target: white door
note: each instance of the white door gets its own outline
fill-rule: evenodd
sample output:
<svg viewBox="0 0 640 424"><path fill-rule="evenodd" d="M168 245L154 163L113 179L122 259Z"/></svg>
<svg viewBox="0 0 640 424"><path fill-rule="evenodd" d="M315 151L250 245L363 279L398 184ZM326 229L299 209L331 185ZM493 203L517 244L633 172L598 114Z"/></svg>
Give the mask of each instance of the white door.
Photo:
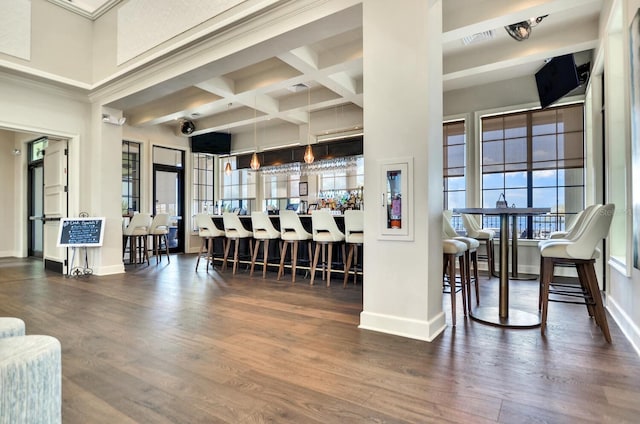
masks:
<svg viewBox="0 0 640 424"><path fill-rule="evenodd" d="M67 216L67 140L50 140L44 154L44 208L43 255L45 268L67 274L66 263L67 248L57 247L57 239L60 219Z"/></svg>

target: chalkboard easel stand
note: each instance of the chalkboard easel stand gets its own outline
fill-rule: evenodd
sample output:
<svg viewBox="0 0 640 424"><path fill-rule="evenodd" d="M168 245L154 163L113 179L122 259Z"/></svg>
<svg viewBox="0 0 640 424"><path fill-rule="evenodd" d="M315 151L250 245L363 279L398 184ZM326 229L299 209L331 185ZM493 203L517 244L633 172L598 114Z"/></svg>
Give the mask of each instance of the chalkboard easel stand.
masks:
<svg viewBox="0 0 640 424"><path fill-rule="evenodd" d="M77 278L82 277L87 277L92 275L93 271L88 265L88 255L87 248L88 247L84 246L80 248L84 251L84 266L80 266L74 267L76 251L78 247L72 247L72 252L71 261L69 265L68 277L73 277Z"/></svg>

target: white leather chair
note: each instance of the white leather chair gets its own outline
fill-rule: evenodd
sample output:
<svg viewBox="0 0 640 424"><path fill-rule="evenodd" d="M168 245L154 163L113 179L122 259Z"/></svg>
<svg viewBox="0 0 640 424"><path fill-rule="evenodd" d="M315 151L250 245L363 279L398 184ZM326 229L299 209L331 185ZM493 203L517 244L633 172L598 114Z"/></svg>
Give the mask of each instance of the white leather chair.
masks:
<svg viewBox="0 0 640 424"><path fill-rule="evenodd" d="M164 243L164 250L169 263L170 261L168 239L170 217L168 213L159 213L154 216L148 232L152 239L152 244L153 254L155 255L157 264L160 262L162 253L161 247Z"/></svg>
<svg viewBox="0 0 640 424"><path fill-rule="evenodd" d="M128 225L123 230L123 257L126 250L127 244L129 244L130 260L131 263L137 264L139 259L149 264L149 261L147 247L147 239L148 233L152 220L150 214L146 213L136 213L131 219ZM137 258L139 254L141 254L141 258Z"/></svg>
<svg viewBox="0 0 640 424"><path fill-rule="evenodd" d="M442 243L443 247L443 263L444 267L443 284L443 292L451 295L451 315L452 325L456 326L456 300L457 292L461 291L463 305L464 315L467 316L467 307L466 303L467 295L467 286L465 282L467 278L465 274L466 269L465 258L465 253L467 250L467 245L462 241L450 239L443 239ZM456 284L456 258L459 262L460 277L459 278L460 284Z"/></svg>
<svg viewBox="0 0 640 424"><path fill-rule="evenodd" d="M255 241L254 249L251 263L250 276L253 276L254 269L258 254L260 242L263 244L263 278L265 278L267 269L269 246L269 241L272 240L280 239L281 233L274 226L269 216L265 212L253 211L251 216L253 236Z"/></svg>
<svg viewBox="0 0 640 424"><path fill-rule="evenodd" d="M467 233L466 235L477 240L485 245L487 263L489 278L492 276L497 276L495 269L495 254L494 243L495 231L488 229L483 229L478 223L473 215L467 214L462 214L463 225Z"/></svg>
<svg viewBox="0 0 640 424"><path fill-rule="evenodd" d="M560 239L546 243L540 250L542 264L541 287L541 306L542 310L541 327L541 333L545 334L548 311L550 288L553 279L554 269L557 264L572 264L576 266L581 289L580 294L583 298L590 316L594 317L607 342L611 344L611 338L600 291L594 266L595 260L601 255L597 245L608 234L615 209L613 204L597 206L586 220L580 233L574 239Z"/></svg>
<svg viewBox="0 0 640 424"><path fill-rule="evenodd" d="M313 263L311 269L311 276L310 285L314 285L314 279L320 252L322 250L323 261L321 265L322 267L322 278L325 279L325 267L326 269L326 282L328 288L330 286L332 259L332 251L334 243L343 243L345 239L345 235L338 227L333 216L328 211L322 210L317 210L312 212L312 233L315 244L315 249ZM327 251L327 257L325 262L325 246ZM343 250L343 258L344 256L344 244L342 244Z"/></svg>
<svg viewBox="0 0 640 424"><path fill-rule="evenodd" d="M226 235L224 230L217 228L210 214L203 213L196 215L196 225L198 228L198 234L202 241L196 264L196 271L197 271L200 260L204 253L206 257L207 261L207 271L209 267L209 264L214 265L214 240L217 238L223 238L223 246L226 246Z"/></svg>
<svg viewBox="0 0 640 424"><path fill-rule="evenodd" d="M281 239L283 244L281 249L279 269L277 278L279 281L284 273L284 265L288 247L291 245L291 261L292 283L295 283L297 269L298 249L299 243L306 241L308 246L308 253L309 261L311 261L312 255L311 241L313 237L312 234L305 230L298 215L294 211L286 210L281 210L279 216L281 235Z"/></svg>
<svg viewBox="0 0 640 424"><path fill-rule="evenodd" d="M356 284L357 278L356 268L358 255L358 248L363 245L364 237L364 213L360 210L347 210L344 212L345 232L345 242L348 246L348 250L347 257L345 262L343 287L346 287L352 262L353 261L354 268L353 272L354 276L354 284Z"/></svg>
<svg viewBox="0 0 640 424"><path fill-rule="evenodd" d="M471 309L471 284L474 282L475 286L476 304L479 304L479 292L478 273L477 250L479 247L479 242L477 239L470 237L459 236L450 221L452 216L452 211L446 209L443 213L443 238L456 240L465 243L467 247L465 254L465 272L467 288L466 287L467 305ZM473 277L471 268L473 265Z"/></svg>
<svg viewBox="0 0 640 424"><path fill-rule="evenodd" d="M230 212L225 212L223 215L223 219L226 242L225 252L223 266L223 270L226 269L229 251L232 241L234 244L233 270L233 274L235 276L239 259L239 242L244 239L249 241L250 256L253 257L253 233L245 228L237 214Z"/></svg>

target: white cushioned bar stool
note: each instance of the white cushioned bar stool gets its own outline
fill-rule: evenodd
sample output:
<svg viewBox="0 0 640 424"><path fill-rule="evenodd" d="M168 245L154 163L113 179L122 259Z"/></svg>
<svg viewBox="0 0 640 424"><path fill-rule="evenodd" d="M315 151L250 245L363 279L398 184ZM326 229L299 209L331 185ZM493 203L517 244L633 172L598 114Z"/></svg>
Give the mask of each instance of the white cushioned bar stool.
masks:
<svg viewBox="0 0 640 424"><path fill-rule="evenodd" d="M141 254L142 262L149 262L147 247L147 241L148 231L152 221L150 214L146 213L136 213L131 219L128 225L123 230L123 235L124 239L123 244L123 258L127 244L129 244L130 262L137 264L138 262L138 255Z"/></svg>
<svg viewBox="0 0 640 424"><path fill-rule="evenodd" d="M456 326L456 298L457 292L461 291L463 305L464 315L467 316L466 293L466 277L465 272L466 268L465 259L465 254L467 247L465 243L459 240L447 239L443 239L443 264L444 268L443 279L443 292L451 294L451 313L452 325ZM459 262L460 278L459 277L460 285L457 284L456 271L456 258Z"/></svg>
<svg viewBox="0 0 640 424"><path fill-rule="evenodd" d="M484 244L485 248L485 255L487 262L487 266L489 278L492 276L497 277L495 269L495 254L494 243L495 231L488 229L483 229L477 222L473 215L467 214L461 214L463 222L463 225L467 233L466 236L473 238Z"/></svg>
<svg viewBox="0 0 640 424"><path fill-rule="evenodd" d="M312 228L313 240L315 243L315 248L313 262L311 269L311 276L310 285L314 285L314 279L320 252L322 250L323 261L322 262L322 277L324 280L326 274L326 286L330 287L332 254L333 245L337 243L343 243L345 239L345 235L338 227L333 216L328 211L322 210L316 210L312 212ZM343 258L344 256L344 244L342 244L343 250ZM325 246L327 254L325 261Z"/></svg>
<svg viewBox="0 0 640 424"><path fill-rule="evenodd" d="M465 255L465 267L467 304L468 308L471 308L471 284L473 283L475 286L476 304L479 305L479 290L478 273L477 250L479 246L479 241L475 238L460 236L458 234L450 222L452 214L448 209L443 212L443 238L457 240L466 244L467 248ZM471 269L473 265L473 276Z"/></svg>
<svg viewBox="0 0 640 424"><path fill-rule="evenodd" d="M202 241L196 264L196 272L200 261L203 255L206 256L207 262L207 271L210 263L214 267L214 240L217 238L223 238L223 246L226 246L226 235L225 231L217 227L212 219L211 215L204 213L196 215L196 225L198 228L198 234Z"/></svg>
<svg viewBox="0 0 640 424"><path fill-rule="evenodd" d="M572 240L562 239L546 243L540 250L541 258L543 262L541 279L542 291L542 304L541 333L545 333L548 312L549 296L554 273L554 269L557 264L572 264L576 266L579 282L582 288L582 293L589 315L594 317L596 323L599 327L607 342L611 344L611 338L595 270L594 264L600 253L597 244L607 236L615 209L614 204L607 204L596 208L578 236Z"/></svg>
<svg viewBox="0 0 640 424"><path fill-rule="evenodd" d="M311 261L312 255L311 241L313 237L311 233L307 232L301 222L300 218L294 211L288 210L280 210L279 216L282 245L280 256L280 261L277 279L279 281L284 273L284 265L288 246L291 245L291 261L292 283L295 283L298 252L298 247L300 242L307 242L309 262Z"/></svg>
<svg viewBox="0 0 640 424"><path fill-rule="evenodd" d="M223 266L223 270L226 269L231 242L235 243L234 244L233 271L234 276L236 273L237 267L239 260L239 242L242 240L248 240L249 244L250 256L253 257L253 233L245 228L237 214L230 212L225 212L223 215L223 219L226 242L225 252Z"/></svg>
<svg viewBox="0 0 640 424"><path fill-rule="evenodd" d="M354 268L353 272L354 276L354 284L356 284L357 278L357 273L356 269L358 254L358 248L363 245L364 237L364 213L360 210L347 210L344 212L345 232L345 242L348 246L348 250L347 257L345 262L343 287L346 287L352 262L353 261Z"/></svg>
<svg viewBox="0 0 640 424"><path fill-rule="evenodd" d="M170 217L168 213L159 213L154 216L148 232L152 239L152 245L153 253L156 258L156 263L160 263L162 252L162 245L164 245L164 250L169 263L170 261L168 239Z"/></svg>
<svg viewBox="0 0 640 424"><path fill-rule="evenodd" d="M253 235L255 240L255 244L251 263L250 276L253 276L254 269L258 254L260 242L262 242L263 248L263 278L266 277L267 266L268 262L269 242L271 240L276 240L280 239L281 233L274 226L269 216L265 212L254 211L251 215Z"/></svg>

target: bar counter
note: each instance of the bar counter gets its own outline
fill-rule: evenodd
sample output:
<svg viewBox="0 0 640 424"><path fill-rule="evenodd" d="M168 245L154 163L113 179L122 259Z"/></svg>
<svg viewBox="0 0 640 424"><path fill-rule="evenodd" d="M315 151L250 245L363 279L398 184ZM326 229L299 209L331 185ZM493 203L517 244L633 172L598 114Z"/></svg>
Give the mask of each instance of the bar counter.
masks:
<svg viewBox="0 0 640 424"><path fill-rule="evenodd" d="M280 243L269 243L268 261L268 272L277 272L280 260ZM308 254L308 250L302 241L298 250L298 260L297 267L298 273L302 272L306 275L311 267L311 259ZM334 248L332 263L332 272L338 273L344 273L344 262L343 249L339 248ZM239 263L249 265L251 261L249 247L247 240L241 240L239 247ZM216 239L214 243L214 261L221 264L224 256L223 239ZM304 214L299 215L302 224L306 231L312 234L312 224L311 215ZM239 217L247 230L252 230L252 223L250 215L240 215ZM340 231L345 232L344 215L335 215L333 216ZM212 215L212 219L218 228L222 229L224 228L222 215ZM269 215L270 218L275 228L280 232L280 221L278 215ZM260 251L256 263L256 269L262 269L262 251ZM285 268L290 269L290 257L289 248L285 262ZM358 261L359 267L362 263L362 253L363 249L358 249ZM358 269L358 274L361 274L361 269Z"/></svg>

